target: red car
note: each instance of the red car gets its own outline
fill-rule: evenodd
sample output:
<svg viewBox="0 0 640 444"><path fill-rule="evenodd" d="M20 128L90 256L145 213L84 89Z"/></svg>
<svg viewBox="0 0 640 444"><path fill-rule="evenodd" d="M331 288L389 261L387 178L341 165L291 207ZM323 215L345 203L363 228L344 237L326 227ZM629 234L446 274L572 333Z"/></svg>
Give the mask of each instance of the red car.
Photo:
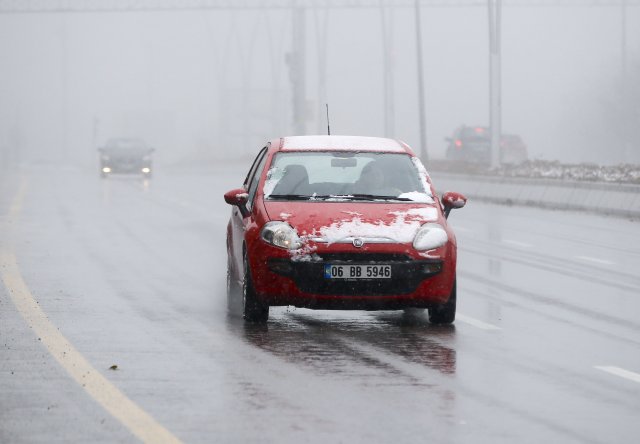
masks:
<svg viewBox="0 0 640 444"><path fill-rule="evenodd" d="M429 309L429 322L443 324L454 322L456 307L456 242L454 234L446 219L451 209L464 207L467 198L457 193L447 192L438 200L427 171L409 147L402 142L382 138L343 136L300 136L280 138L269 142L257 155L241 188L231 190L224 195L226 202L233 206L227 230L228 269L227 274L228 301L231 309L241 303L244 317L249 322L266 322L270 306L293 306L320 309L351 309L374 310Z"/></svg>

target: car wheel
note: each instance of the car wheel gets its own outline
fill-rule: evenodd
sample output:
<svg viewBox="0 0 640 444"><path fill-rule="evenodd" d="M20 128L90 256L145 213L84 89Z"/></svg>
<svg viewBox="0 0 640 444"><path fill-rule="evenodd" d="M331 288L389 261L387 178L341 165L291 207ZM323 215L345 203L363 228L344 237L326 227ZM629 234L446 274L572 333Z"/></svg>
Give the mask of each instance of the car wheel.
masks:
<svg viewBox="0 0 640 444"><path fill-rule="evenodd" d="M245 320L249 322L262 323L266 322L268 320L269 312L269 306L260 301L258 298L253 285L249 268L248 259L245 252L244 261L244 275L242 292L243 296L243 316Z"/></svg>
<svg viewBox="0 0 640 444"><path fill-rule="evenodd" d="M454 281L452 291L448 301L446 303L438 305L434 307L429 309L429 321L434 324L451 324L455 320L456 308L456 281L454 277Z"/></svg>

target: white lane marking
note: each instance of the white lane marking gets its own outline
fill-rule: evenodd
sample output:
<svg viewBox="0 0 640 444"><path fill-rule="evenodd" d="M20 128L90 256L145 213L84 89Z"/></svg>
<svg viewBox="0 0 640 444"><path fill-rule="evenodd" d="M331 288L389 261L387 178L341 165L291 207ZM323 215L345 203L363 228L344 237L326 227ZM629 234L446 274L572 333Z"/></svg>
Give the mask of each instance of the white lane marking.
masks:
<svg viewBox="0 0 640 444"><path fill-rule="evenodd" d="M474 326L474 327L489 331L501 330L501 327L496 326L492 324L487 323L465 315L459 313L455 315L457 320L467 324Z"/></svg>
<svg viewBox="0 0 640 444"><path fill-rule="evenodd" d="M614 265L615 263L611 261L603 259L596 258L588 256L574 256L574 258L585 261L606 265Z"/></svg>
<svg viewBox="0 0 640 444"><path fill-rule="evenodd" d="M612 366L593 366L597 369L614 375L622 378L630 380L637 383L640 383L640 374L623 369L618 367Z"/></svg>
<svg viewBox="0 0 640 444"><path fill-rule="evenodd" d="M444 368L439 368L440 372L434 371L419 364L412 362L405 357L390 355L389 351L378 348L377 346L360 342L351 338L346 338L335 335L331 335L340 341L350 349L361 353L402 372L420 381L423 381L428 384L435 384L444 385L447 378L454 375L443 372ZM448 348L445 344L443 348Z"/></svg>
<svg viewBox="0 0 640 444"><path fill-rule="evenodd" d="M503 239L502 241L503 243L519 247L526 248L531 248L532 246L532 244L527 243L509 239Z"/></svg>

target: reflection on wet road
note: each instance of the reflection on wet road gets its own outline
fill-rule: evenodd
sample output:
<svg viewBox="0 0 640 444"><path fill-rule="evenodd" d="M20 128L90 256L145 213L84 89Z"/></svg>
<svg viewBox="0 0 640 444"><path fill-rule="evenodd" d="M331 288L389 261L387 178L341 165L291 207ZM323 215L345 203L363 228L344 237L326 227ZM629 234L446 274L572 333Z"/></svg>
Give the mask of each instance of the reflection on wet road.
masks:
<svg viewBox="0 0 640 444"><path fill-rule="evenodd" d="M244 336L247 342L292 363L303 363L317 374L330 374L335 377L364 377L365 373L357 373L362 370L368 374L378 374L384 378L389 373L398 374L397 370L385 363L372 358L367 351L376 350L398 356L409 361L417 363L445 374L455 374L455 350L452 348L455 334L455 326L434 326L428 323L426 316L409 316L392 312L369 318L358 316L336 319L331 312L316 313L312 312L304 314L288 313L274 319L267 325L256 325L241 323ZM230 322L231 326L237 328L236 323ZM394 384L401 383L395 379Z"/></svg>
<svg viewBox="0 0 640 444"><path fill-rule="evenodd" d="M555 442L602 443L637 440L640 409L640 308L639 293L640 235L637 222L598 216L471 203L451 216L459 242L459 316L454 326L431 326L424 313L315 311L289 308L274 308L268 325L249 325L226 311L224 234L229 212L221 193L237 186L244 172L244 164L211 171L161 171L149 182L121 176L102 181L88 172L69 169L63 174L44 168L32 168L3 179L0 187L2 273L20 273L38 309L90 365L88 372L97 372L129 401L182 442ZM77 383L47 349L47 337L34 336L33 319L20 314L11 299L15 280L8 279L0 290L0 442L81 442L136 442L135 428L108 412L84 383ZM9 253L15 255L17 270L5 263ZM27 184L21 198L19 184Z"/></svg>

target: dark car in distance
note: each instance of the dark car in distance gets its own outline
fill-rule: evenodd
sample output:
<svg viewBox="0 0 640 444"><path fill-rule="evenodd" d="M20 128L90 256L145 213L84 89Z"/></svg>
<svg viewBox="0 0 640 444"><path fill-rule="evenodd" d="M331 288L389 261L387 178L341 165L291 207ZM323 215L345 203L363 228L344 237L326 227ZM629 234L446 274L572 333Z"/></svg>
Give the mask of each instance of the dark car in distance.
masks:
<svg viewBox="0 0 640 444"><path fill-rule="evenodd" d="M154 149L147 146L145 142L139 139L123 138L109 139L104 147L99 148L100 156L100 173L102 178L105 178L112 174L139 174L147 178L152 176L152 162L151 155Z"/></svg>
<svg viewBox="0 0 640 444"><path fill-rule="evenodd" d="M445 139L448 143L446 154L447 160L485 165L491 164L491 132L489 128L480 126L468 126L464 125L457 128L451 137ZM527 148L520 136L512 134L502 134L500 146L500 164L519 164L527 160Z"/></svg>

